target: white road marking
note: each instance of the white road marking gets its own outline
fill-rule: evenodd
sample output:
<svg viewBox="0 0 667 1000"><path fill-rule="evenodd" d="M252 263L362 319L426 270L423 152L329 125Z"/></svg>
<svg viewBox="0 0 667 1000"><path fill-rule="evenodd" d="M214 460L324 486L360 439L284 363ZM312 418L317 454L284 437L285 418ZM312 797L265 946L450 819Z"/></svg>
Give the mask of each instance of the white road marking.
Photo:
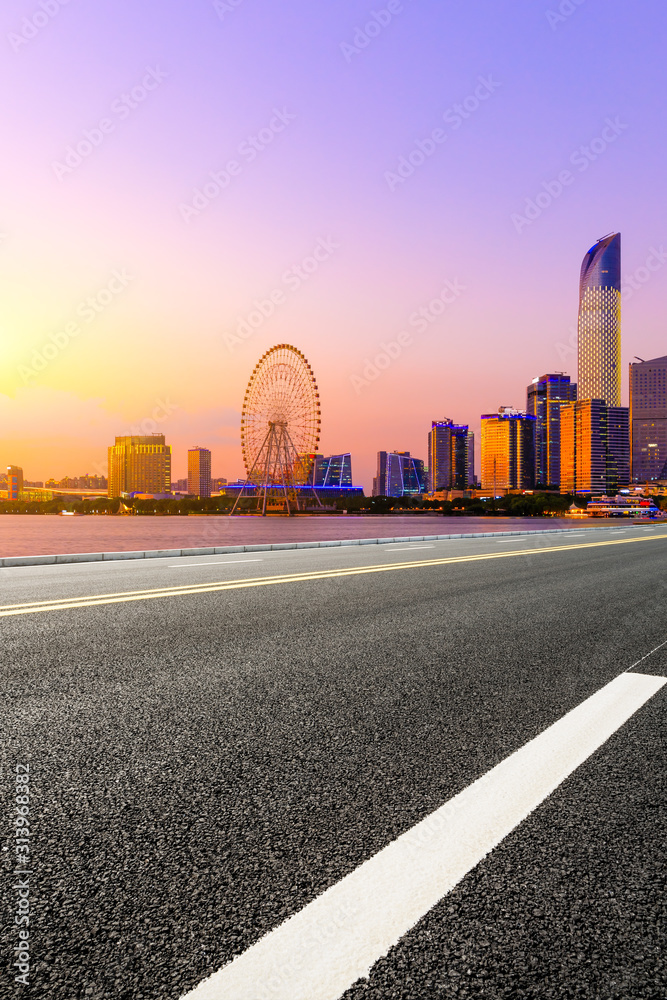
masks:
<svg viewBox="0 0 667 1000"><path fill-rule="evenodd" d="M373 965L565 780L667 683L667 678L623 673L328 890L187 994L183 1000L336 1000L360 978L367 977Z"/></svg>
<svg viewBox="0 0 667 1000"><path fill-rule="evenodd" d="M413 545L406 547L388 547L383 549L384 552L389 552L412 551L418 549L430 549L435 547L434 545L429 544L425 545Z"/></svg>
<svg viewBox="0 0 667 1000"><path fill-rule="evenodd" d="M525 538L521 538L513 537L511 538L507 538L496 540L496 544L500 544L511 543L515 542L520 543L528 540Z"/></svg>
<svg viewBox="0 0 667 1000"><path fill-rule="evenodd" d="M200 563L187 563L171 564L166 568L182 568L201 567L221 565L234 565L242 563L252 563L262 561L264 560L260 558L251 558L253 559L227 560L215 561Z"/></svg>
<svg viewBox="0 0 667 1000"><path fill-rule="evenodd" d="M645 660L651 656L656 652L664 647L667 643L667 639L666 639L648 653L643 656L630 667L629 670L632 670Z"/></svg>

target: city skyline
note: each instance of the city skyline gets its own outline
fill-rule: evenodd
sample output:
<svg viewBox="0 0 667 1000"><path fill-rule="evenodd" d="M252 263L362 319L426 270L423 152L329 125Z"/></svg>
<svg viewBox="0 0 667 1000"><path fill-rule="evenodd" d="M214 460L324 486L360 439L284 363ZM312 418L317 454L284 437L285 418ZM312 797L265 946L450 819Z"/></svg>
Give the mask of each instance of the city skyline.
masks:
<svg viewBox="0 0 667 1000"><path fill-rule="evenodd" d="M603 8L583 4L561 22L527 4L508 10L442 9L405 3L384 29L357 48L349 47L370 16L370 6L346 0L329 11L301 4L293 18L260 0L220 17L214 5L99 3L94 10L68 4L31 38L21 35L25 7L11 0L0 15L9 50L2 71L7 88L23 95L21 109L1 112L18 154L2 164L5 189L13 193L0 218L0 266L4 273L0 416L2 461L21 464L31 480L105 468L107 442L119 435L165 432L175 455L174 477L184 477L187 448L201 440L214 452L214 473L232 479L244 474L238 447L239 414L248 372L267 346L284 340L298 343L313 363L326 416L321 447L326 454L353 451L359 480L369 492L378 447L395 446L424 456L423 425L449 412L479 436L481 414L501 404L523 406L525 384L542 372L565 371L576 380L577 270L584 249L611 229L624 232L622 372L633 358L664 356L664 304L667 285L660 120L664 76L659 29L647 36L644 17L661 26L667 15L658 2L649 3L642 18L614 0ZM81 47L100 57L80 64ZM619 56L608 74L609 49Z"/></svg>
<svg viewBox="0 0 667 1000"><path fill-rule="evenodd" d="M607 463L607 470L602 476L608 489L629 485L631 465L631 431L634 425L631 410L610 404L621 398L620 355L621 351L620 282L621 262L620 233L613 233L594 244L586 253L580 270L578 340L579 351L578 386L563 372L536 377L526 389L526 409L501 406L496 414L482 414L480 478L485 489L496 483L496 455L503 463L500 479L503 488L561 485L561 408L566 401L602 403L604 428L615 426L613 456L623 452L620 469L628 471L618 475L616 456ZM427 461L417 460L424 474L419 488L431 492L444 488L464 489L476 479L474 435L466 424L457 426L448 418L433 422L427 438ZM660 429L656 434L655 423L646 424L644 436L658 452L653 452L653 461L665 452L663 424L666 411L663 357L629 366L630 398L638 397L638 417L659 418ZM116 437L116 448L109 447L108 471L110 496L116 483L137 477L135 473L115 467L116 460L129 444L150 452L149 443L165 445L165 436L153 431L151 436ZM211 496L211 450L197 446L188 449L188 493L202 497ZM526 417L533 422L531 472L522 471L524 445L512 444L512 434L504 444L492 428L497 422L500 429L510 417ZM571 425L567 480L577 493L577 482L587 481L587 492L597 480L592 472L591 457L596 447L592 439L585 445L589 472L582 473L574 449L581 452L581 427L575 431ZM410 459L410 452L378 452L378 465L372 488L373 496L379 492L382 481L393 496L412 491L397 488L396 477L381 468L381 462L396 458L400 464L403 455ZM658 373L651 371L650 398L638 395L648 376L637 376L636 372L657 363ZM169 469L157 473L168 493L171 487L171 446L166 446ZM253 369L251 385L264 359L289 345L274 345ZM484 456L485 442L488 454L493 453L493 476L490 472L490 458ZM313 484L317 476L318 453L314 458ZM338 454L325 460L341 462L346 456ZM639 468L639 450L635 446L635 465ZM644 478L632 470L633 481ZM462 439L454 450L455 434ZM581 409L574 407L576 424ZM318 388L311 370L314 391ZM153 490L155 483L141 488ZM601 454L595 461L604 464ZM131 492L137 485L122 489Z"/></svg>

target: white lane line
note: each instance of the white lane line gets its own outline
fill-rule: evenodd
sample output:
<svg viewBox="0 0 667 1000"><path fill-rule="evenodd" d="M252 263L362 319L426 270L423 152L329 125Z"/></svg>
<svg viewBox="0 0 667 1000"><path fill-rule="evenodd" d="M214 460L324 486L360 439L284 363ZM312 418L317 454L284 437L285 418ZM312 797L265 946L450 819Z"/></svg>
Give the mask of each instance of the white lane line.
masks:
<svg viewBox="0 0 667 1000"><path fill-rule="evenodd" d="M184 996L184 1000L337 1000L358 978L367 977L373 965L395 945L418 921L664 685L667 678L623 673L539 735L264 937L245 952Z"/></svg>
<svg viewBox="0 0 667 1000"><path fill-rule="evenodd" d="M632 670L645 660L651 656L656 652L662 648L667 645L667 639L643 656L630 667L629 670Z"/></svg>
<svg viewBox="0 0 667 1000"><path fill-rule="evenodd" d="M264 560L260 558L251 558L253 559L230 560L215 561L200 563L187 563L171 564L166 568L184 568L201 567L223 565L234 565L242 563L252 563L262 561Z"/></svg>
<svg viewBox="0 0 667 1000"><path fill-rule="evenodd" d="M508 538L496 540L496 544L515 543L519 543L524 542L528 539L522 538L511 537L513 538Z"/></svg>
<svg viewBox="0 0 667 1000"><path fill-rule="evenodd" d="M436 546L429 544L427 545L414 545L406 547L388 547L383 549L384 552L392 552L409 551L413 551L417 549L431 549Z"/></svg>

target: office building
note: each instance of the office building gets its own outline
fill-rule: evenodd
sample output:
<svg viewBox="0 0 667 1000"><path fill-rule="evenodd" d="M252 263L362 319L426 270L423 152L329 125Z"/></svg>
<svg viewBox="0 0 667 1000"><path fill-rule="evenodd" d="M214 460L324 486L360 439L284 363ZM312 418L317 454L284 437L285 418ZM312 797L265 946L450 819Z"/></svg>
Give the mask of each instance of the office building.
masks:
<svg viewBox="0 0 667 1000"><path fill-rule="evenodd" d="M629 409L624 407L609 407L601 398L565 403L561 409L561 493L615 494L619 488L628 485L630 473L629 424Z"/></svg>
<svg viewBox="0 0 667 1000"><path fill-rule="evenodd" d="M633 482L646 482L667 478L667 355L656 359L630 364L630 425L631 447L631 478Z"/></svg>
<svg viewBox="0 0 667 1000"><path fill-rule="evenodd" d="M317 454L312 457L312 483L317 488L343 488L352 486L351 457L350 453L337 454L339 455L325 456Z"/></svg>
<svg viewBox="0 0 667 1000"><path fill-rule="evenodd" d="M393 452L379 451L377 459L377 474L373 481L373 496L382 496L401 497L407 495L417 495L426 491L426 479L423 461L412 457L409 452Z"/></svg>
<svg viewBox="0 0 667 1000"><path fill-rule="evenodd" d="M9 500L19 500L19 495L23 492L24 486L23 468L11 465L7 467L7 496Z"/></svg>
<svg viewBox="0 0 667 1000"><path fill-rule="evenodd" d="M536 417L509 407L501 407L497 413L481 415L481 469L482 489L490 491L494 496L506 490L521 489L532 489L535 481L535 435Z"/></svg>
<svg viewBox="0 0 667 1000"><path fill-rule="evenodd" d="M620 358L621 336L621 233L613 233L600 240L588 251L583 260L580 275L578 329L578 400L600 399L608 406L621 406L621 362Z"/></svg>
<svg viewBox="0 0 667 1000"><path fill-rule="evenodd" d="M468 430L467 437L467 451L468 459L467 482L469 486L474 486L476 483L475 470L475 437L474 432Z"/></svg>
<svg viewBox="0 0 667 1000"><path fill-rule="evenodd" d="M171 447L166 445L164 435L155 433L147 436L123 436L115 438L115 444L108 449L108 476L110 497L117 497L127 493L161 494L170 492L171 478Z"/></svg>
<svg viewBox="0 0 667 1000"><path fill-rule="evenodd" d="M570 377L562 373L552 373L536 378L527 388L527 413L536 418L535 431L535 483L542 487L552 486L557 488L560 484L560 409L564 402L574 401L577 397L577 385L571 382Z"/></svg>
<svg viewBox="0 0 667 1000"><path fill-rule="evenodd" d="M187 490L190 495L202 498L211 497L211 451L198 445L188 450L188 471Z"/></svg>
<svg viewBox="0 0 667 1000"><path fill-rule="evenodd" d="M467 425L456 425L448 418L441 421L433 421L428 437L428 492L448 490L466 490L469 484L474 481L474 438ZM471 479L471 465L473 470L473 474Z"/></svg>

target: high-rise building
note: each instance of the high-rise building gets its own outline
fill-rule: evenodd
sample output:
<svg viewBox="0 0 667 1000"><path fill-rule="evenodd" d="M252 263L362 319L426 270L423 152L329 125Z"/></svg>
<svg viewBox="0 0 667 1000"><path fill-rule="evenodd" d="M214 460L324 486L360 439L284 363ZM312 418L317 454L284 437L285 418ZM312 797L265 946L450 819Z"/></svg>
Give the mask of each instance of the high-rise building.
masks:
<svg viewBox="0 0 667 1000"><path fill-rule="evenodd" d="M19 494L23 492L24 486L23 468L12 465L7 467L7 478L8 500L19 500Z"/></svg>
<svg viewBox="0 0 667 1000"><path fill-rule="evenodd" d="M481 467L482 489L492 490L494 495L503 490L533 488L535 480L535 433L536 417L509 407L501 407L498 413L481 415Z"/></svg>
<svg viewBox="0 0 667 1000"><path fill-rule="evenodd" d="M615 494L620 487L627 486L629 481L629 409L624 407L609 407L600 398L565 403L561 410L561 493L588 493Z"/></svg>
<svg viewBox="0 0 667 1000"><path fill-rule="evenodd" d="M317 454L312 457L312 483L317 488L339 488L352 486L351 457L350 453L337 454L339 455L325 456Z"/></svg>
<svg viewBox="0 0 667 1000"><path fill-rule="evenodd" d="M423 493L426 489L426 479L423 461L412 457L409 452L392 452L378 451L377 474L373 482L373 495L398 497Z"/></svg>
<svg viewBox="0 0 667 1000"><path fill-rule="evenodd" d="M451 434L452 422L449 418L442 421L433 421L428 436L428 487L430 492L450 489L452 474Z"/></svg>
<svg viewBox="0 0 667 1000"><path fill-rule="evenodd" d="M476 483L475 472L475 433L469 430L467 436L467 449L468 459L467 482L470 487Z"/></svg>
<svg viewBox="0 0 667 1000"><path fill-rule="evenodd" d="M631 477L633 482L646 482L658 479L667 479L667 355L651 360L630 364L630 423L631 445Z"/></svg>
<svg viewBox="0 0 667 1000"><path fill-rule="evenodd" d="M211 451L198 445L188 450L188 494L202 498L211 496Z"/></svg>
<svg viewBox="0 0 667 1000"><path fill-rule="evenodd" d="M527 413L536 418L535 467L535 482L541 486L560 486L560 409L564 402L577 400L577 386L571 382L570 377L562 373L552 373L536 378L527 388Z"/></svg>
<svg viewBox="0 0 667 1000"><path fill-rule="evenodd" d="M613 233L600 240L588 251L583 260L580 275L578 329L578 400L602 399L608 406L621 406L621 361L620 357L621 335L621 233Z"/></svg>
<svg viewBox="0 0 667 1000"><path fill-rule="evenodd" d="M428 488L430 492L445 490L465 490L473 480L470 476L471 457L470 452L471 444L474 453L474 438L467 425L456 425L448 418L441 421L433 421L428 437L428 453L429 457ZM474 454L472 461L474 469Z"/></svg>
<svg viewBox="0 0 667 1000"><path fill-rule="evenodd" d="M169 493L171 482L171 447L166 445L164 435L155 433L147 436L121 436L115 438L115 444L108 449L108 465L109 497L117 497L124 493Z"/></svg>

